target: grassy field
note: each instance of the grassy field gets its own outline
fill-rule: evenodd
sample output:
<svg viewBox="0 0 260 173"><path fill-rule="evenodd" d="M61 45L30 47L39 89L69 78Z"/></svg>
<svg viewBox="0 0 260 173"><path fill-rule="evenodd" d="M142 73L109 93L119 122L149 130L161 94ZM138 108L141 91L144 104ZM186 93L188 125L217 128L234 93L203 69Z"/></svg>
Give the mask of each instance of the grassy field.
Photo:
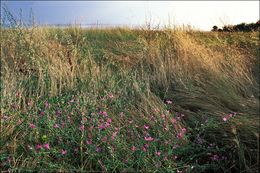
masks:
<svg viewBox="0 0 260 173"><path fill-rule="evenodd" d="M1 84L0 167L1 171L22 172L28 171L57 172L84 172L93 171L116 172L227 172L258 172L259 158L259 34L255 32L241 33L224 33L174 29L165 29L158 31L146 29L113 28L95 29L82 29L78 27L62 28L41 27L27 28L18 28L1 29Z"/></svg>

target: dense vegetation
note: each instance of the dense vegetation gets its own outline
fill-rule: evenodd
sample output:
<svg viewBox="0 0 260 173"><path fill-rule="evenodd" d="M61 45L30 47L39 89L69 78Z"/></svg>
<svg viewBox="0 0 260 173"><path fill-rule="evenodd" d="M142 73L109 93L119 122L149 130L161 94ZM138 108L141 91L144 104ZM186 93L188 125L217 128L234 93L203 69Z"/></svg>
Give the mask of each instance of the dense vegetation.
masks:
<svg viewBox="0 0 260 173"><path fill-rule="evenodd" d="M212 31L225 32L245 32L260 31L260 21L259 19L256 23L252 23L246 24L247 23L242 23L235 25L225 25L222 29L215 25L214 27L213 25Z"/></svg>
<svg viewBox="0 0 260 173"><path fill-rule="evenodd" d="M257 32L239 33L226 33L189 31L174 29L167 29L156 31L145 29L111 28L101 29L83 29L76 27L62 28L33 27L29 28L15 27L1 30L1 96L0 151L0 169L4 171L58 171L62 172L81 171L114 171L129 172L133 171L187 172L258 172L259 154L259 39Z"/></svg>

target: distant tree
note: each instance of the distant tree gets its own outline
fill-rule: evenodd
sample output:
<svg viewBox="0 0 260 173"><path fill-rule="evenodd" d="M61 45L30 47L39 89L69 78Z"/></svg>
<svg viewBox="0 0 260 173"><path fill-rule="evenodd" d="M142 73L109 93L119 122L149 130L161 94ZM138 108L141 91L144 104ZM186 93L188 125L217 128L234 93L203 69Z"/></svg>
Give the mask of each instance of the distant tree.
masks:
<svg viewBox="0 0 260 173"><path fill-rule="evenodd" d="M247 29L247 27L245 23L241 23L241 24L236 25L232 28L234 28L234 31L246 31Z"/></svg>
<svg viewBox="0 0 260 173"><path fill-rule="evenodd" d="M213 32L218 31L218 27L215 25L214 25L211 31L215 31Z"/></svg>
<svg viewBox="0 0 260 173"><path fill-rule="evenodd" d="M232 32L233 31L233 27L231 26L224 26L223 29L224 32Z"/></svg>
<svg viewBox="0 0 260 173"><path fill-rule="evenodd" d="M256 31L260 31L260 21L259 19L256 23L252 23L246 24L247 23L242 23L235 25L226 25L221 29L216 26L213 26L212 30L210 31L226 32L247 32Z"/></svg>

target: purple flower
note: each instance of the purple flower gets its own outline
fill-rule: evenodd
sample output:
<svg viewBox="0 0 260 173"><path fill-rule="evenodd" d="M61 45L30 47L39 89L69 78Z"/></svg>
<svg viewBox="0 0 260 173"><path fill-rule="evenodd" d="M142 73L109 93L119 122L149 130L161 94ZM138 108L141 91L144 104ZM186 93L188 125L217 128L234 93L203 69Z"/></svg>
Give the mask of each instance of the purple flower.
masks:
<svg viewBox="0 0 260 173"><path fill-rule="evenodd" d="M103 114L104 117L107 117L108 116L107 112L104 111Z"/></svg>
<svg viewBox="0 0 260 173"><path fill-rule="evenodd" d="M92 143L92 139L89 139L85 142L89 145L93 144Z"/></svg>
<svg viewBox="0 0 260 173"><path fill-rule="evenodd" d="M101 152L101 148L100 147L96 147L96 152Z"/></svg>
<svg viewBox="0 0 260 173"><path fill-rule="evenodd" d="M209 158L211 158L211 160L216 161L220 159L220 157L216 154L215 154Z"/></svg>
<svg viewBox="0 0 260 173"><path fill-rule="evenodd" d="M32 123L30 123L29 126L30 128L34 129L36 126Z"/></svg>
<svg viewBox="0 0 260 173"><path fill-rule="evenodd" d="M44 104L45 108L46 110L49 106L48 100L47 102L46 100Z"/></svg>
<svg viewBox="0 0 260 173"><path fill-rule="evenodd" d="M53 128L54 127L55 128L59 128L59 125L58 124L54 124Z"/></svg>
<svg viewBox="0 0 260 173"><path fill-rule="evenodd" d="M42 116L44 116L44 111L40 111L39 115Z"/></svg>
<svg viewBox="0 0 260 173"><path fill-rule="evenodd" d="M111 93L107 96L111 99L114 98L113 94Z"/></svg>
<svg viewBox="0 0 260 173"><path fill-rule="evenodd" d="M59 110L57 110L56 113L57 116L60 116L62 112Z"/></svg>
<svg viewBox="0 0 260 173"><path fill-rule="evenodd" d="M150 137L145 137L145 141L148 141L149 142L154 140L154 138Z"/></svg>
<svg viewBox="0 0 260 173"><path fill-rule="evenodd" d="M144 125L144 129L148 130L149 128L149 126L148 125Z"/></svg>
<svg viewBox="0 0 260 173"><path fill-rule="evenodd" d="M63 155L67 154L67 150L63 150L62 148L61 153Z"/></svg>
<svg viewBox="0 0 260 173"><path fill-rule="evenodd" d="M132 146L131 148L131 152L132 150L133 152L137 150L138 149L134 146Z"/></svg>
<svg viewBox="0 0 260 173"><path fill-rule="evenodd" d="M47 143L42 146L47 150L51 149L50 148L49 143Z"/></svg>
<svg viewBox="0 0 260 173"><path fill-rule="evenodd" d="M42 148L42 145L41 144L37 144L35 148L37 149L35 150L38 150Z"/></svg>
<svg viewBox="0 0 260 173"><path fill-rule="evenodd" d="M172 104L172 101L168 99L165 101L167 104Z"/></svg>
<svg viewBox="0 0 260 173"><path fill-rule="evenodd" d="M81 130L79 131L84 131L84 127L86 126L82 125L81 125L79 129Z"/></svg>
<svg viewBox="0 0 260 173"><path fill-rule="evenodd" d="M162 153L158 151L154 153L157 155L155 156L160 156L161 154Z"/></svg>
<svg viewBox="0 0 260 173"><path fill-rule="evenodd" d="M99 125L98 129L99 128L100 129L104 129L105 127L103 124Z"/></svg>
<svg viewBox="0 0 260 173"><path fill-rule="evenodd" d="M107 120L107 123L111 123L112 121L111 117L110 119L109 117Z"/></svg>

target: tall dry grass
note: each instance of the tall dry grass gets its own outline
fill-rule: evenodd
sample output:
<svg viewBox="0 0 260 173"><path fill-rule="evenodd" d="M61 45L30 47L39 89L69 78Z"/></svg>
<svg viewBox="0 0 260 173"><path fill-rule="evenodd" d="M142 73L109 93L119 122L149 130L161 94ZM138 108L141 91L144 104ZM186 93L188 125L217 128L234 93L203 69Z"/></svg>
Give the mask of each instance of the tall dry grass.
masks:
<svg viewBox="0 0 260 173"><path fill-rule="evenodd" d="M185 117L179 128L186 124L190 129L191 137L188 141L192 142L192 137L197 135L195 129L201 129L200 133L208 143L214 143L219 147L226 148L227 156L230 160L225 168L218 167L217 170L255 172L259 163L259 155L254 154L259 152L259 94L258 60L259 52L255 51L259 45L259 41L254 41L258 33L232 33L228 35L221 33L202 33L198 31L188 31L177 29L151 30L143 29L131 30L126 28L84 29L76 27L64 28L35 27L27 28L19 27L15 28L1 28L1 140L1 153L11 153L13 161L12 168L35 169L38 163L30 162L19 149L19 145L27 145L23 140L31 132L23 129L27 126L15 126L20 116L25 115L24 120L30 121L39 110L45 99L77 97L83 105L78 110L85 112L101 107L108 109L115 122L115 126L126 126L128 119L148 123L156 129L158 123L149 121L149 116L153 114L153 109L166 110L164 100L171 99L174 104L168 108L172 114L184 113ZM112 92L118 100L114 105L100 103L100 98ZM236 112L236 117L226 123L221 119L231 112ZM95 166L84 163L82 155L80 169L86 169L95 170ZM124 120L116 118L121 111L128 113L128 118ZM167 138L176 138L177 131L167 133ZM203 127L199 124L205 124L205 116L207 120L212 120L214 125L210 124ZM31 98L35 104L28 109L28 102ZM19 111L13 111L14 104L18 107ZM177 165L173 162L167 164L171 167ZM201 153L193 153L194 159ZM143 171L149 170L148 163ZM187 144L187 140L182 141L183 145ZM146 157L139 163L145 163ZM61 169L70 169L64 165ZM160 131L154 131L163 136ZM160 121L160 114L156 118Z"/></svg>

